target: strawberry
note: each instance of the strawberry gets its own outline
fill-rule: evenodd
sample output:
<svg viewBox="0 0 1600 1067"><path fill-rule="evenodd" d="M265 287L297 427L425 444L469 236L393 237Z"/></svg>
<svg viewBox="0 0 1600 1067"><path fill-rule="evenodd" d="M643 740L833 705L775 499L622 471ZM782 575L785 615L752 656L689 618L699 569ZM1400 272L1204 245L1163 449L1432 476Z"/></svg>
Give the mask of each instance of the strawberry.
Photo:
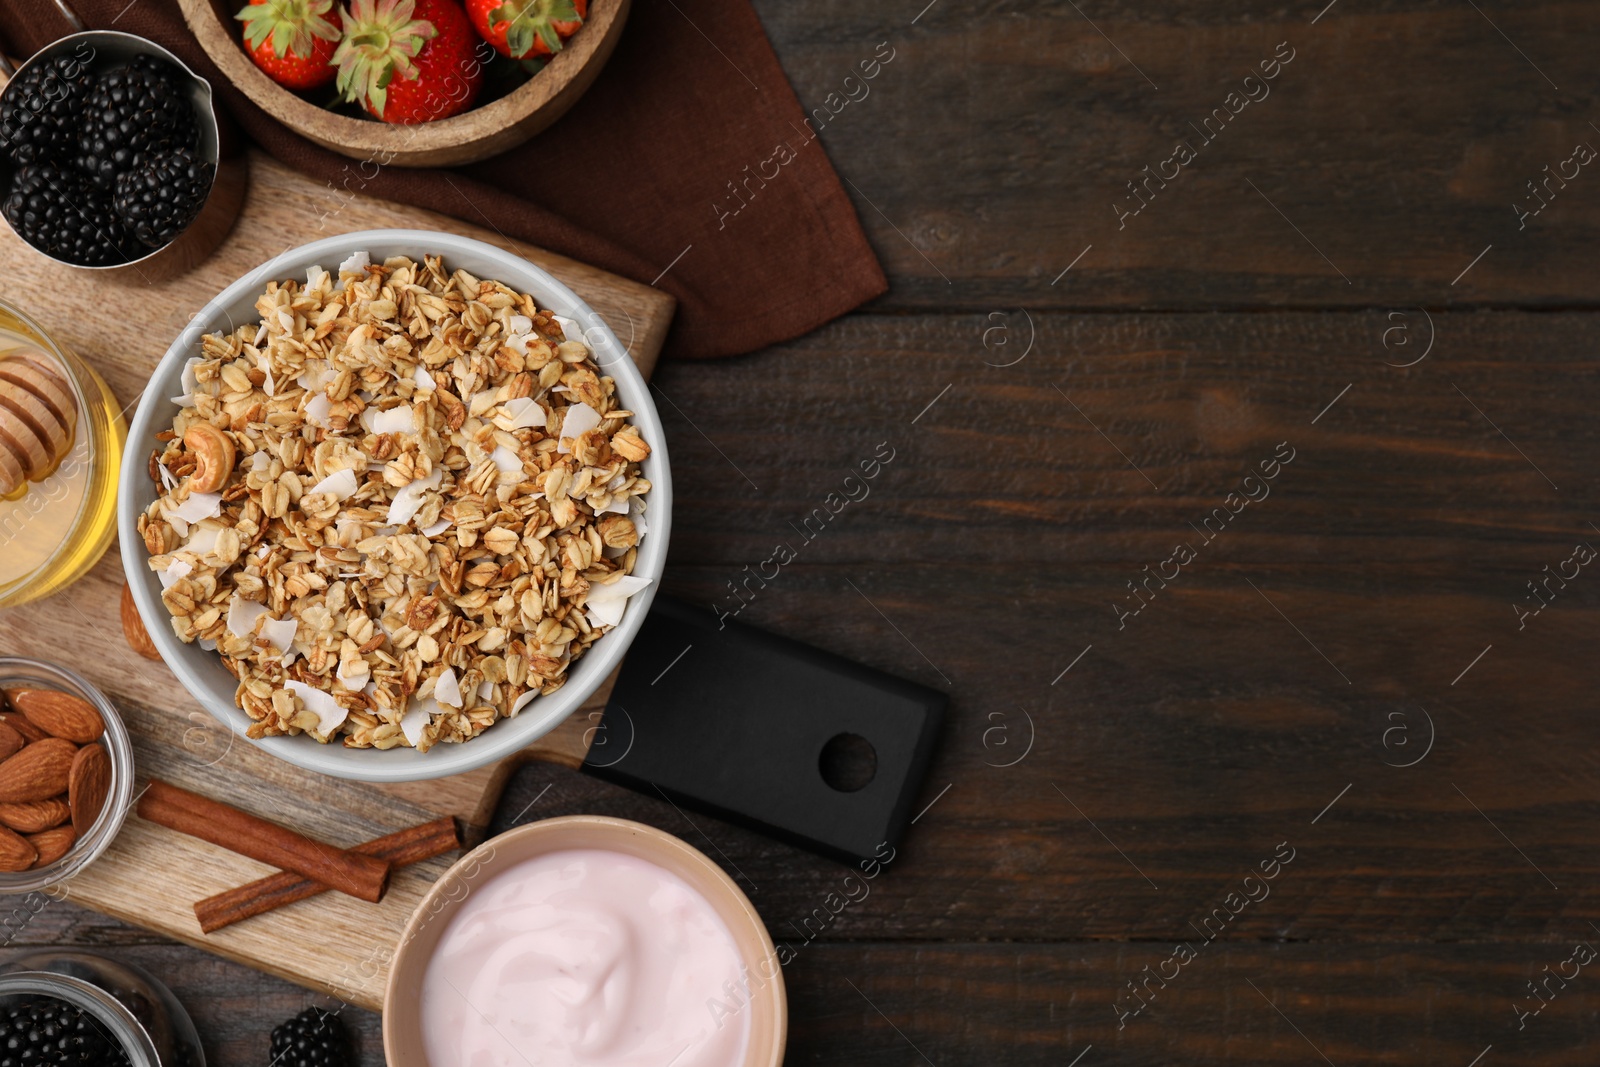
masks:
<svg viewBox="0 0 1600 1067"><path fill-rule="evenodd" d="M477 54L481 44L463 9L451 0L353 0L343 14L345 35L333 58L338 67L337 86L346 101L359 102L370 114L392 124L413 124L449 117L470 108L475 101L484 82L484 63Z"/></svg>
<svg viewBox="0 0 1600 1067"><path fill-rule="evenodd" d="M290 89L300 91L318 88L334 81L337 71L330 63L341 37L338 13L333 11L333 0L252 0L235 17L245 24L243 33L246 49L257 66L276 82Z"/></svg>
<svg viewBox="0 0 1600 1067"><path fill-rule="evenodd" d="M588 0L467 0L468 12L479 35L504 55L517 59L552 55L562 49L564 40L577 31L587 16Z"/></svg>

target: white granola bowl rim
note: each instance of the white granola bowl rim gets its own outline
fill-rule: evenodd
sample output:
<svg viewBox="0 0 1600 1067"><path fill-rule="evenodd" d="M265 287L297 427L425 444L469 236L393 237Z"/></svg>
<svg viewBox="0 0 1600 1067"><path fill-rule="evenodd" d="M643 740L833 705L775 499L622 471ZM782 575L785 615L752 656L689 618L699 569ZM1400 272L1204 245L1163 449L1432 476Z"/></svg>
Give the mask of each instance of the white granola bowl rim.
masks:
<svg viewBox="0 0 1600 1067"><path fill-rule="evenodd" d="M422 230L386 229L355 232L320 239L285 252L237 279L203 307L175 340L152 373L130 425L122 465L117 502L120 551L135 603L161 658L195 700L236 735L295 766L345 779L369 782L396 782L435 779L470 771L515 755L558 726L593 694L619 664L640 627L658 589L668 547L671 513L671 481L662 425L647 384L609 325L585 302L547 271L494 245L457 235ZM137 527L138 518L158 494L148 475L148 458L157 445L155 434L171 426L185 360L197 351L202 336L259 319L253 305L269 280L304 279L305 269L317 264L333 272L351 255L364 250L377 263L391 256L443 255L447 269L461 268L534 296L538 305L579 322L603 372L614 377L619 398L653 451L641 465L652 489L645 495L647 532L640 542L634 573L651 584L629 599L622 622L595 642L569 670L567 683L554 694L533 699L516 718L500 720L468 742L436 745L426 754L405 746L387 750L347 748L337 742L324 745L305 735L247 739L253 720L234 702L237 683L216 654L177 639Z"/></svg>

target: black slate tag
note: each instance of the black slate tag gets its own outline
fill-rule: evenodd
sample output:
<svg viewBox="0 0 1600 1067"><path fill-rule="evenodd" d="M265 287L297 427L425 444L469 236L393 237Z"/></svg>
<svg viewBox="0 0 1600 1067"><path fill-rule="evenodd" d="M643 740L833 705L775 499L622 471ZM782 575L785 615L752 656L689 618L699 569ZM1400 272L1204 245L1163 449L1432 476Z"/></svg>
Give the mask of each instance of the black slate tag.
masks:
<svg viewBox="0 0 1600 1067"><path fill-rule="evenodd" d="M672 800L757 829L806 848L850 862L873 857L883 842L896 847L904 835L937 739L947 699L943 693L890 676L823 651L728 620L720 625L715 614L658 596L628 654L585 763L584 771L654 796L658 789ZM858 783L876 758L869 782L851 792L834 787L822 776L825 749L831 764L841 752Z"/></svg>

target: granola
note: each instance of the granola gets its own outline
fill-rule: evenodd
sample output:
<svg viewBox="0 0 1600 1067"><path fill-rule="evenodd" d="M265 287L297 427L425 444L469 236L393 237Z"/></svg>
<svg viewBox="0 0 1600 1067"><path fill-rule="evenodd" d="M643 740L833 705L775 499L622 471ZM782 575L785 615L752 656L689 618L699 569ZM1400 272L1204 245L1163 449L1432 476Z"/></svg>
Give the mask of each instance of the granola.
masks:
<svg viewBox="0 0 1600 1067"><path fill-rule="evenodd" d="M140 517L139 527L178 639L215 649L237 681L236 702L251 718L250 737L307 734L321 742L382 749L465 741L562 686L572 663L622 618L627 598L649 582L633 575L649 486L639 467L651 451L585 345L553 314L504 284L446 269L438 256L371 264L359 253L332 274L312 267L305 282L271 282L255 304L261 321L207 336L184 369L180 408L148 466L160 494Z"/></svg>

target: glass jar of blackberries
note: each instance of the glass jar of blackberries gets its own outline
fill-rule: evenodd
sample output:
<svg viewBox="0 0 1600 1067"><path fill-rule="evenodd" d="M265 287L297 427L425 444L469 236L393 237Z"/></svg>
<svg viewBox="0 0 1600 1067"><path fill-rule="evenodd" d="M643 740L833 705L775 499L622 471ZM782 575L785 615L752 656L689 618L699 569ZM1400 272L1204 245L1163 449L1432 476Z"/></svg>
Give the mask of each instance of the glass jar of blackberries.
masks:
<svg viewBox="0 0 1600 1067"><path fill-rule="evenodd" d="M204 1067L205 1061L199 1037L185 1009L167 987L141 967L88 952L48 948L13 959L0 970L0 1067L46 1064L71 1065L75 1067Z"/></svg>

